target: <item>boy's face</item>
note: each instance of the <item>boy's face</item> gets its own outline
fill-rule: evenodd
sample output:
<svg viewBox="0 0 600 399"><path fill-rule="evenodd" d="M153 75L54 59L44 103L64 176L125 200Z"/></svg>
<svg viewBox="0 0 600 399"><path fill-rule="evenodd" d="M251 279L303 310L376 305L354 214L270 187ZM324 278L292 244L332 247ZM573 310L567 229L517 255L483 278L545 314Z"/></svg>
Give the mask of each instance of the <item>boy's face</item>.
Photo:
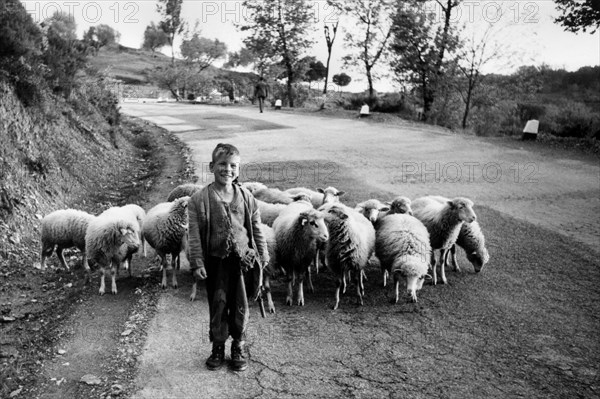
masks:
<svg viewBox="0 0 600 399"><path fill-rule="evenodd" d="M239 175L240 156L236 155L219 155L214 161L210 163L210 171L214 174L215 182L220 185L225 186L231 185L233 182Z"/></svg>

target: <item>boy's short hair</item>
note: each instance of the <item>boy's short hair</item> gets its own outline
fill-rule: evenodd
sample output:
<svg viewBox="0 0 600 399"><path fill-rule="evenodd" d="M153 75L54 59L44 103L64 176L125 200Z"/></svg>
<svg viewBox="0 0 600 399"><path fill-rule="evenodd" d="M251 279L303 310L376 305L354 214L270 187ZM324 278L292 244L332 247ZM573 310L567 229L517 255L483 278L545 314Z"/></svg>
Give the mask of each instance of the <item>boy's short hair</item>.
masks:
<svg viewBox="0 0 600 399"><path fill-rule="evenodd" d="M223 155L227 156L231 156L235 155L240 156L240 154L239 150L235 146L231 144L219 143L215 148L212 153L212 160L214 163L216 159Z"/></svg>

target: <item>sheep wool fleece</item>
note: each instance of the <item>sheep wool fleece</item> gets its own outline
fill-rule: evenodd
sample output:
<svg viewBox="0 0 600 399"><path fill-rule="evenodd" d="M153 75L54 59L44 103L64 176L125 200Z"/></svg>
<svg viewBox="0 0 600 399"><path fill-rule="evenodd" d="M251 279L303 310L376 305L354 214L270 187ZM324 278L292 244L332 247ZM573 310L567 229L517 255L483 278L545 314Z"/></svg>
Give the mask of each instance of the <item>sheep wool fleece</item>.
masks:
<svg viewBox="0 0 600 399"><path fill-rule="evenodd" d="M224 343L230 335L235 340L245 340L249 312L244 275L241 264L239 251L249 247L259 256L263 264L269 261L269 257L265 239L259 227L260 217L256 201L250 193L234 184L234 200L228 207L216 198L210 185L192 196L189 202L189 241L191 269L205 266L207 274L206 286L210 318L209 339L216 344ZM215 242L227 243L228 239L220 241L217 236L235 238L236 242L234 246L225 245L226 248L212 248ZM215 218L221 220L224 215L227 219L224 223L215 223ZM247 239L240 240L240 234L247 235Z"/></svg>

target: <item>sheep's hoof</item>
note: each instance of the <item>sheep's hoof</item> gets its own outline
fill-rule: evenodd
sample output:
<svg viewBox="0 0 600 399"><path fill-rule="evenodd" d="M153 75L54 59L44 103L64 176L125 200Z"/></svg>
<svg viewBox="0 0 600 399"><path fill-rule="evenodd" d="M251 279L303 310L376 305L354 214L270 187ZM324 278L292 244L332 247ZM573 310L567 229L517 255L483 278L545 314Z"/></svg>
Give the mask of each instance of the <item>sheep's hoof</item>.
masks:
<svg viewBox="0 0 600 399"><path fill-rule="evenodd" d="M195 295L190 295L190 300L192 303L195 299Z"/></svg>
<svg viewBox="0 0 600 399"><path fill-rule="evenodd" d="M332 308L332 310L337 310L339 305L339 303L336 303Z"/></svg>
<svg viewBox="0 0 600 399"><path fill-rule="evenodd" d="M178 284L176 283L172 285L173 287L173 288L177 289L178 288Z"/></svg>
<svg viewBox="0 0 600 399"><path fill-rule="evenodd" d="M117 294L117 290L112 290L112 294L115 295Z"/></svg>
<svg viewBox="0 0 600 399"><path fill-rule="evenodd" d="M286 305L288 306L292 306L293 302L291 298L287 297L289 298L286 298Z"/></svg>
<svg viewBox="0 0 600 399"><path fill-rule="evenodd" d="M163 283L161 283L161 288L163 289L167 289L167 284Z"/></svg>
<svg viewBox="0 0 600 399"><path fill-rule="evenodd" d="M392 304L397 304L398 302L398 297L395 297L391 299L390 302Z"/></svg>
<svg viewBox="0 0 600 399"><path fill-rule="evenodd" d="M302 299L303 300L298 300L298 306L304 306L304 300Z"/></svg>
<svg viewBox="0 0 600 399"><path fill-rule="evenodd" d="M99 291L99 295L103 296L105 293L106 292L102 289L100 290Z"/></svg>
<svg viewBox="0 0 600 399"><path fill-rule="evenodd" d="M275 314L275 308L273 307L269 307L269 313L274 314Z"/></svg>

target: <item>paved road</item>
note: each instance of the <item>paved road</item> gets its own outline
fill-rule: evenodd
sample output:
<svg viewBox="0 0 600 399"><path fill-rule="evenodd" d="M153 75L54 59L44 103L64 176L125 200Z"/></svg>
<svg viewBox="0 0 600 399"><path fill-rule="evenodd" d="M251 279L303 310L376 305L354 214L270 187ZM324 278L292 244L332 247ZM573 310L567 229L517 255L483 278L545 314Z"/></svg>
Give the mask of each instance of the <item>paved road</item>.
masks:
<svg viewBox="0 0 600 399"><path fill-rule="evenodd" d="M187 301L188 289L169 290L160 298L158 314L151 323L137 381L137 398L245 397L291 397L305 395L316 397L475 397L541 396L552 383L566 384L555 363L572 359L549 350L555 339L560 345L563 335L583 340L571 346L589 347L592 332L582 332L576 338L566 330L549 331L561 323L546 320L534 311L537 306L550 306L547 299L521 289L508 293L503 289L492 291L500 283L493 271L474 282L469 275L455 284L452 296L461 305L460 312L448 318L453 309L438 294L453 287L443 287L424 295L425 306L385 306L383 293L368 295L364 308L351 307L347 298L336 312L324 310L324 304L331 301L332 282L326 278L317 283L317 292L308 296L306 308L283 307L277 299L278 314L261 321L254 306L249 337L252 360L250 370L238 375L226 370L211 373L203 367L210 348L206 335L208 319L205 296L192 305ZM291 185L295 180L312 187L332 185L349 187L349 203L376 196L442 194L450 197L463 195L492 210L482 209L483 221L506 213L517 219L514 236L505 241L516 248L530 235L539 233L523 220L585 244L580 247L597 251L600 221L599 165L581 160L544 156L522 148L498 144L491 140L455 135L440 129L412 125L392 126L269 111L260 115L256 109L168 104L123 104L122 111L158 124L175 133L192 149L200 180L206 182L211 151L218 142L232 142L240 148L244 164L242 180L252 180L259 174L277 184ZM598 374L582 361L571 369L579 382ZM514 365L506 360L521 350L526 359L533 350L538 363L551 364L552 370L517 357ZM520 336L513 333L534 319L540 330ZM565 298L551 306L561 307L560 315L574 314ZM508 357L499 361L484 358L506 352ZM555 281L541 277L539 291ZM378 277L369 272L370 293ZM505 281L515 270L501 271ZM495 248L498 257L504 250L517 257L506 248ZM539 262L552 256L546 249ZM557 295L568 295L553 287ZM511 284L517 288L521 282L514 280ZM577 324L571 319L564 326ZM480 340L488 334L490 342ZM281 291L273 295L281 300ZM505 239L492 237L491 242Z"/></svg>

